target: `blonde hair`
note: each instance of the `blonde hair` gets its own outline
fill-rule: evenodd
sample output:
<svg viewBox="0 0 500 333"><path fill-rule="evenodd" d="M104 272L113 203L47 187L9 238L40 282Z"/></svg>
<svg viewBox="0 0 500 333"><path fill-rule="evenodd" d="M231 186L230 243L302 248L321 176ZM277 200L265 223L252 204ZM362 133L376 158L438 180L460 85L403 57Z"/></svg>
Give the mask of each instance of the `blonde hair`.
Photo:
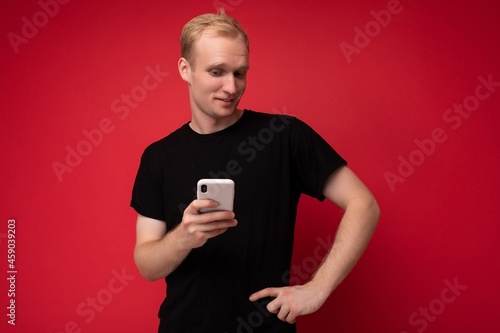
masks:
<svg viewBox="0 0 500 333"><path fill-rule="evenodd" d="M194 67L193 51L195 42L197 42L203 33L206 31L214 32L218 36L234 38L242 38L249 51L249 40L245 31L235 19L225 14L224 8L219 8L218 13L216 14L204 14L196 17L189 21L184 27L182 31L180 40L181 50L181 57L183 57Z"/></svg>

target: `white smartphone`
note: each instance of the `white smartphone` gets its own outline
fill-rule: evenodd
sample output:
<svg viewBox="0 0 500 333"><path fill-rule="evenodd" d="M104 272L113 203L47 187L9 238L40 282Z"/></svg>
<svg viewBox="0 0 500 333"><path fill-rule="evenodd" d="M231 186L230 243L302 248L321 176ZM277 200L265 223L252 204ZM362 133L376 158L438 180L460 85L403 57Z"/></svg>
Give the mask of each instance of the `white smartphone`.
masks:
<svg viewBox="0 0 500 333"><path fill-rule="evenodd" d="M214 208L208 208L200 209L200 212L203 213L209 211L217 211L226 210L233 211L234 196L235 190L235 184L233 180L227 179L200 179L197 184L197 199L210 199L218 202L220 204Z"/></svg>

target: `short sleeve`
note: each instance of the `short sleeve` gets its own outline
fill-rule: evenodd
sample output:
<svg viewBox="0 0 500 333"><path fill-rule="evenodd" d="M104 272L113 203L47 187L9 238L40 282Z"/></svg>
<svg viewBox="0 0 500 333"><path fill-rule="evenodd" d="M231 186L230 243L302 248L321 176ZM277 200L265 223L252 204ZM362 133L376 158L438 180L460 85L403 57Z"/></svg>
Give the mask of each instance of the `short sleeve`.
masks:
<svg viewBox="0 0 500 333"><path fill-rule="evenodd" d="M135 209L138 214L151 218L165 221L164 205L162 185L161 177L159 172L153 168L154 163L151 161L150 152L146 149L141 158L140 164L133 187L131 203L131 207Z"/></svg>
<svg viewBox="0 0 500 333"><path fill-rule="evenodd" d="M300 120L295 118L290 133L291 146L292 170L294 170L293 178L293 182L300 192L308 195L322 201L325 199L323 192L326 181L331 174L340 167L348 164L324 139L309 126Z"/></svg>

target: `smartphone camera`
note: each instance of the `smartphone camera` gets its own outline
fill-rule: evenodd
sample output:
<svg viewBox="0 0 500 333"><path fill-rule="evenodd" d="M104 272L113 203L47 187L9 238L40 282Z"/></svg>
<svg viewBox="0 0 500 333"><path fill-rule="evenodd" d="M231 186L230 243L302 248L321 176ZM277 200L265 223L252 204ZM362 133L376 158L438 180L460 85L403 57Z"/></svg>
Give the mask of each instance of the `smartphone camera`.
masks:
<svg viewBox="0 0 500 333"><path fill-rule="evenodd" d="M201 186L201 191L202 193L206 193L207 191L207 185L203 184Z"/></svg>

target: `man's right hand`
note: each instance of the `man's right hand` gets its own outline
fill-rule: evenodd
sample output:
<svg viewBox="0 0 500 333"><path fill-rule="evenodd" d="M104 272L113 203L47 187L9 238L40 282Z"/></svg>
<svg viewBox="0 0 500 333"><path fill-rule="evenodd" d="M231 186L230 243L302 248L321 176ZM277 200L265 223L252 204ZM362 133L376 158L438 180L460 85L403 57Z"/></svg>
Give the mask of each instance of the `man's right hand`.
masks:
<svg viewBox="0 0 500 333"><path fill-rule="evenodd" d="M200 213L200 209L205 208L216 208L218 204L216 201L205 199L199 199L191 202L191 204L185 209L181 223L171 232L176 233L176 237L179 242L181 247L193 249L203 246L209 239L220 235L232 227L237 225L234 212L230 211L216 211Z"/></svg>
<svg viewBox="0 0 500 333"><path fill-rule="evenodd" d="M237 225L237 220L233 218L236 216L232 211L217 211L202 213L198 211L203 208L217 208L217 202L212 200L205 199L201 200L195 200L185 209L181 223L174 229L167 233L166 222L146 217L139 214L137 220L137 237L134 258L137 266L142 275L147 279L153 281L167 276L177 268L187 256L193 248L197 248L203 246L209 239L217 236L223 233L229 228Z"/></svg>

